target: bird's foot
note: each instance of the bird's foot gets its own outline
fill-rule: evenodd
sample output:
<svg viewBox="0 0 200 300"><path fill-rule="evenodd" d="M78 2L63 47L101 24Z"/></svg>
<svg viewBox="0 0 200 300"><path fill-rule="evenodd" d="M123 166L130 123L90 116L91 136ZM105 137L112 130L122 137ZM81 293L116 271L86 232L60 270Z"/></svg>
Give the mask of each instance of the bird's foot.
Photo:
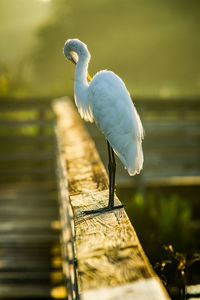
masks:
<svg viewBox="0 0 200 300"><path fill-rule="evenodd" d="M83 213L82 211L83 215L98 214L109 212L114 211L112 210L120 209L126 206L124 205L119 205L115 206L107 206L105 207L92 210L83 211Z"/></svg>

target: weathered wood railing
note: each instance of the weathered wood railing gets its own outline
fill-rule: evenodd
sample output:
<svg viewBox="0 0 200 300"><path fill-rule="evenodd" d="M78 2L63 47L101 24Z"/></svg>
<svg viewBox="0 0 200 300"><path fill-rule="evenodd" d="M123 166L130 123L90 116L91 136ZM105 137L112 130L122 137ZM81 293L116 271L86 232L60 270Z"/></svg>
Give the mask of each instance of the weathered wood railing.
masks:
<svg viewBox="0 0 200 300"><path fill-rule="evenodd" d="M47 178L54 181L54 159L55 155L54 150L53 120L53 116L49 99L6 99L0 98L0 182L14 181L26 178L38 179Z"/></svg>
<svg viewBox="0 0 200 300"><path fill-rule="evenodd" d="M82 211L96 207L100 207L106 205L108 198L108 182L105 170L100 160L94 145L78 115L71 101L65 99L54 101L53 107L57 120L55 129L57 140L57 172L59 188L60 209L62 232L63 268L67 281L69 299L102 300L107 299L156 299L160 300L169 298L164 288L154 272L141 246L136 234L124 209L98 215L83 216ZM115 197L116 203L119 203L119 198Z"/></svg>
<svg viewBox="0 0 200 300"><path fill-rule="evenodd" d="M59 231L54 229L58 226L59 211L58 210L57 191L55 169L55 159L53 125L54 121L50 103L50 99L11 99L0 98L0 299L50 299L51 293L57 295L59 291L55 287L63 285L62 274L62 269L59 265L60 260Z"/></svg>
<svg viewBox="0 0 200 300"><path fill-rule="evenodd" d="M62 217L63 241L64 270L67 274L69 293L74 300L79 293L88 300L90 293L92 299L98 298L103 299L102 291L110 292L115 299L125 296L119 296L130 288L130 296L139 299L138 293L143 295L148 288L148 300L151 294L155 298L156 285L160 287L159 280L155 276L141 249L134 231L123 209L110 214L86 218L79 216L84 207L89 207L106 204L107 198L107 177L94 146L75 111L68 101L62 108L61 104L54 106L58 114L57 130L59 143L58 168L61 204L60 209ZM20 230L16 225L12 227L6 225L8 221L8 206L14 223L15 213L22 212L22 208L30 205L27 197L23 202L20 194L18 195L19 203L14 192L13 205L7 204L4 193L7 189L10 195L8 182L13 183L15 188L20 190L19 182L25 182L24 186L32 200L33 194L27 182L34 180L45 189L45 204L38 199L32 203L36 212L38 203L45 216L44 224L48 223L46 203L49 211L55 211L54 204L55 200L49 198L46 188L51 190L54 185L54 140L52 129L54 123L50 105L50 99L0 99L0 171L1 193L1 216L6 223L2 219L1 234L5 235L5 227L10 233L17 230L21 234L30 230L30 223L37 227L31 227L31 232L38 229L39 223L30 221L27 214L28 225L24 223ZM200 118L199 109L200 101L196 99L175 100L151 99L137 99L136 105L142 117L146 133L144 144L145 162L142 179L147 184L155 185L172 184L200 184L200 162L199 157L200 135ZM100 133L93 124L89 128L92 135L96 137L100 152L105 148L105 143ZM125 177L122 166L118 165L118 182L125 185L134 184L130 177ZM37 288L27 290L20 278L20 286L16 286L17 290L26 291L27 297L38 292ZM26 280L26 273L14 273L9 275L13 282L19 280L19 274ZM18 246L17 250L11 249L16 261L17 257L22 257L22 252ZM42 248L42 238L45 244L48 237L46 231L37 246ZM1 272L1 280L7 280L7 269L5 274ZM37 282L42 274L33 272ZM29 239L36 236L29 233L24 235ZM165 294L156 298L167 297L161 286L161 292ZM33 210L29 210L30 218L34 217ZM15 294L13 286L9 293ZM6 190L2 191L2 186L8 186ZM19 225L24 221L19 217ZM5 240L1 239L1 248ZM15 235L18 245L20 241ZM102 288L97 293L96 288ZM39 238L44 233L40 232Z"/></svg>

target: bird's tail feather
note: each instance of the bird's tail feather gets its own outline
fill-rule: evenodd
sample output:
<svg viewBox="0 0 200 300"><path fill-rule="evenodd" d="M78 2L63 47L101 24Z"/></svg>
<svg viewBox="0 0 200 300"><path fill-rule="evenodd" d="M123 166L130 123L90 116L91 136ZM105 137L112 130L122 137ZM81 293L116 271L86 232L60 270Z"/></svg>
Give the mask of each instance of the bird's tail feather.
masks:
<svg viewBox="0 0 200 300"><path fill-rule="evenodd" d="M144 157L143 158L142 142L137 139L136 140L136 144L134 145L134 149L130 149L130 152L128 161L126 163L127 168L129 175L134 176L135 174L139 174L143 167Z"/></svg>

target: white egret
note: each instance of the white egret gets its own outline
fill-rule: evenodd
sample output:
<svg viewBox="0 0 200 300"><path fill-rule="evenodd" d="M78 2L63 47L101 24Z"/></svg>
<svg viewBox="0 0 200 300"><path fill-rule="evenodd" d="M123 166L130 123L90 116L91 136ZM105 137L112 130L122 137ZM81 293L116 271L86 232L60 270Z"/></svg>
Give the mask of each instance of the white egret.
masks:
<svg viewBox="0 0 200 300"><path fill-rule="evenodd" d="M76 105L81 116L86 121L95 122L107 139L109 161L108 165L109 177L109 197L108 206L99 209L87 211L84 213L94 213L108 211L117 208L123 207L122 205L118 206L114 206L114 196L115 178L116 166L114 152L119 158L131 176L140 173L143 166L143 153L142 149L143 127L139 116L133 103L129 93L124 83L116 74L111 71L104 70L97 73L92 79L88 73L88 64L90 60L90 54L85 44L77 39L68 39L64 46L64 54L66 58L76 64L74 87L74 96Z"/></svg>

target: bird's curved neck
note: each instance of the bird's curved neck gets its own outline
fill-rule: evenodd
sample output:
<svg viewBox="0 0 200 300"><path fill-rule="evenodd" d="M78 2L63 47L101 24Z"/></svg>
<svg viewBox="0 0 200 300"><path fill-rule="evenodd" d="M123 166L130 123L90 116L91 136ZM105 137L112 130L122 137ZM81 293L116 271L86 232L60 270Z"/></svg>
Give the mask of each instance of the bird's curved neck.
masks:
<svg viewBox="0 0 200 300"><path fill-rule="evenodd" d="M76 66L75 75L75 86L77 85L81 86L79 85L88 86L87 76L88 70L89 56L81 55L80 56Z"/></svg>

